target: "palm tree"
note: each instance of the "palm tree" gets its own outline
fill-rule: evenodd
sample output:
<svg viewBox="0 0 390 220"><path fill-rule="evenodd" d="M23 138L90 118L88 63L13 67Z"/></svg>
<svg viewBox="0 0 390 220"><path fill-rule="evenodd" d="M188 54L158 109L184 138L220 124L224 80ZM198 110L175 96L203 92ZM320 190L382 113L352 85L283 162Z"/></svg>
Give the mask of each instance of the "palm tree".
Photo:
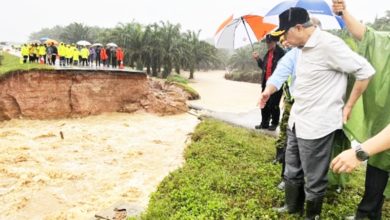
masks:
<svg viewBox="0 0 390 220"><path fill-rule="evenodd" d="M64 28L62 26L58 26L58 25L51 28L44 28L37 32L30 33L29 40L37 40L43 37L47 37L51 39L61 40L60 35L63 31Z"/></svg>
<svg viewBox="0 0 390 220"><path fill-rule="evenodd" d="M178 24L174 25L169 22L165 22L167 23L161 21L162 26L160 30L161 44L163 50L162 51L162 63L164 68L162 77L165 78L171 73L173 64L173 57L178 54L177 53L177 48L178 44L177 43L180 37L180 28L181 28L180 24Z"/></svg>
<svg viewBox="0 0 390 220"><path fill-rule="evenodd" d="M143 36L143 29L142 25L133 21L134 22L124 24L120 22L112 31L110 37L112 41L116 42L119 46L123 48L125 53L125 63L133 67L135 63L137 69L142 70L143 68L142 56Z"/></svg>
<svg viewBox="0 0 390 220"><path fill-rule="evenodd" d="M375 23L370 24L370 22L368 25L373 27L375 30L382 31L390 31L390 10L387 10L385 15L384 17L376 18L374 22Z"/></svg>
<svg viewBox="0 0 390 220"><path fill-rule="evenodd" d="M70 24L64 28L60 35L60 40L61 40L68 43L72 43L82 40L92 41L93 39L90 32L91 30L91 28L90 27L80 23L75 22Z"/></svg>
<svg viewBox="0 0 390 220"><path fill-rule="evenodd" d="M144 60L145 64L150 62L151 72L152 70L152 76L157 77L160 71L162 63L163 46L162 41L162 36L161 38L162 33L161 29L157 23L155 23L151 25L150 24L147 35L144 36L144 48L145 46L144 53Z"/></svg>
<svg viewBox="0 0 390 220"><path fill-rule="evenodd" d="M233 69L240 71L245 71L258 69L257 64L252 57L252 51L250 47L245 47L243 48L237 49L230 59L229 62L229 66Z"/></svg>
<svg viewBox="0 0 390 220"><path fill-rule="evenodd" d="M183 44L185 48L183 54L184 54L183 59L184 66L189 69L190 74L189 79L193 79L195 70L201 64L209 64L217 61L216 54L217 51L215 47L204 41L199 40L200 31L196 32L192 31L188 31L184 36L186 40L186 44Z"/></svg>

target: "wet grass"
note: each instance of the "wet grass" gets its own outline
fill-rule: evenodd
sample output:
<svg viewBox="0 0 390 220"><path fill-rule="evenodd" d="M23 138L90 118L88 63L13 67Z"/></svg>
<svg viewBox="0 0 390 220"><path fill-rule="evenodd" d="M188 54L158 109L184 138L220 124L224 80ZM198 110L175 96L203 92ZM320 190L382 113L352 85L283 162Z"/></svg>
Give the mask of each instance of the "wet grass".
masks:
<svg viewBox="0 0 390 220"><path fill-rule="evenodd" d="M149 207L142 216L129 219L299 219L297 215L279 214L271 209L283 203L284 193L276 188L280 180L280 165L273 165L271 162L275 153L273 138L243 129L234 127L214 120L207 120L198 125L192 137L192 143L185 151L186 162L183 167L173 172L162 181L157 190L151 197ZM322 219L341 219L345 216L353 213L364 191L364 167L352 173L350 184L339 194L334 190L328 190L323 209ZM390 218L390 206L386 203L383 211L384 219Z"/></svg>
<svg viewBox="0 0 390 220"><path fill-rule="evenodd" d="M4 55L2 62L0 66L0 75L10 72L20 70L24 70L43 69L53 69L53 67L46 65L35 63L28 63L24 64L20 62L20 58L15 56L8 53L3 53L3 57Z"/></svg>
<svg viewBox="0 0 390 220"><path fill-rule="evenodd" d="M181 88L185 91L191 95L191 100L196 100L200 98L200 96L198 92L190 86L188 84L188 80L185 78L181 76L176 74L177 75L171 75L167 77L167 82L173 83L174 84Z"/></svg>

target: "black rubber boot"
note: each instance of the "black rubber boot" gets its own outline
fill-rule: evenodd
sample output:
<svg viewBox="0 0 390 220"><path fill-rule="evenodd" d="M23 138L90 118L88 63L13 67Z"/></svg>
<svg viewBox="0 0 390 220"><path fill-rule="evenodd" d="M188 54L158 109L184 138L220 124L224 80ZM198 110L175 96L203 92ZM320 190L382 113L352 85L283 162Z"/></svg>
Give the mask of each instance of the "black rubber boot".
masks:
<svg viewBox="0 0 390 220"><path fill-rule="evenodd" d="M306 216L305 220L319 220L320 218L321 210L322 212L323 197L320 197L310 201L306 201Z"/></svg>
<svg viewBox="0 0 390 220"><path fill-rule="evenodd" d="M285 184L285 204L283 207L279 208L276 209L277 212L282 213L287 212L291 214L298 213L301 215L303 214L304 203L305 199L304 189L302 184L293 184L286 181Z"/></svg>

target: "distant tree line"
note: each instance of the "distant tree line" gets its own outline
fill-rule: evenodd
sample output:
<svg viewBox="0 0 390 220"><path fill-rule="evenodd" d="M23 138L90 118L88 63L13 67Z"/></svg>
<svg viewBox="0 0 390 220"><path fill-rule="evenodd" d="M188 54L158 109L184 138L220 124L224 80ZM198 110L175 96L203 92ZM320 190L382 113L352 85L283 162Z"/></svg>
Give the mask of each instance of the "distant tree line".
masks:
<svg viewBox="0 0 390 220"><path fill-rule="evenodd" d="M204 41L199 39L199 32L189 31L182 33L180 24L172 24L168 22L161 22L148 25L145 26L135 22L121 23L114 28L91 27L78 23L72 23L64 27L60 26L56 26L52 28L45 28L30 35L30 39L35 40L45 36L68 43L72 43L81 40L103 43L114 42L125 50L125 64L140 69L146 68L147 73L156 76L161 72L163 77L167 77L170 73L174 71L179 74L181 69L190 71L190 78L192 78L196 69L229 69L230 71L247 72L257 71L261 73L252 57L252 51L249 46L233 51L218 49ZM376 18L373 23L366 24L379 31L390 31L390 11L386 11L385 16ZM346 30L330 31L343 39L344 39L349 46L356 51L357 45ZM266 45L262 42L255 43L255 50L263 54L266 52Z"/></svg>
<svg viewBox="0 0 390 220"><path fill-rule="evenodd" d="M199 39L200 30L197 32L193 31L181 32L181 25L168 22L160 22L144 26L134 21L129 23L119 23L116 27L112 28L91 27L80 23L72 23L66 26L56 26L52 28L44 28L30 35L30 40L36 40L44 37L48 37L66 43L74 43L80 40L86 40L92 43L105 43L114 42L119 46L123 48L125 52L125 58L124 63L139 70L143 70L145 67L147 73L153 76L161 76L165 78L170 75L173 71L179 74L181 69L187 70L191 73L189 78L193 78L195 70L204 69L219 69L224 67L223 57L223 52L219 51L212 45L204 41Z"/></svg>

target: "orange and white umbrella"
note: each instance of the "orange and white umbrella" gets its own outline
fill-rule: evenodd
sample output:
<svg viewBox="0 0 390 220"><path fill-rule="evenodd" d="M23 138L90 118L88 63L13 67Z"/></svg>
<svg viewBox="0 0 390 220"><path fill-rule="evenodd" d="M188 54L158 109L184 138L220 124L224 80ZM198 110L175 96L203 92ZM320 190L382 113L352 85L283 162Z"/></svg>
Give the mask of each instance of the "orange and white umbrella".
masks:
<svg viewBox="0 0 390 220"><path fill-rule="evenodd" d="M253 42L257 42L264 38L264 36L276 28L276 24L266 23L263 21L263 17L258 15L246 15L234 19L232 15L220 25L215 35L215 46L218 48L235 49L251 44L253 50Z"/></svg>

